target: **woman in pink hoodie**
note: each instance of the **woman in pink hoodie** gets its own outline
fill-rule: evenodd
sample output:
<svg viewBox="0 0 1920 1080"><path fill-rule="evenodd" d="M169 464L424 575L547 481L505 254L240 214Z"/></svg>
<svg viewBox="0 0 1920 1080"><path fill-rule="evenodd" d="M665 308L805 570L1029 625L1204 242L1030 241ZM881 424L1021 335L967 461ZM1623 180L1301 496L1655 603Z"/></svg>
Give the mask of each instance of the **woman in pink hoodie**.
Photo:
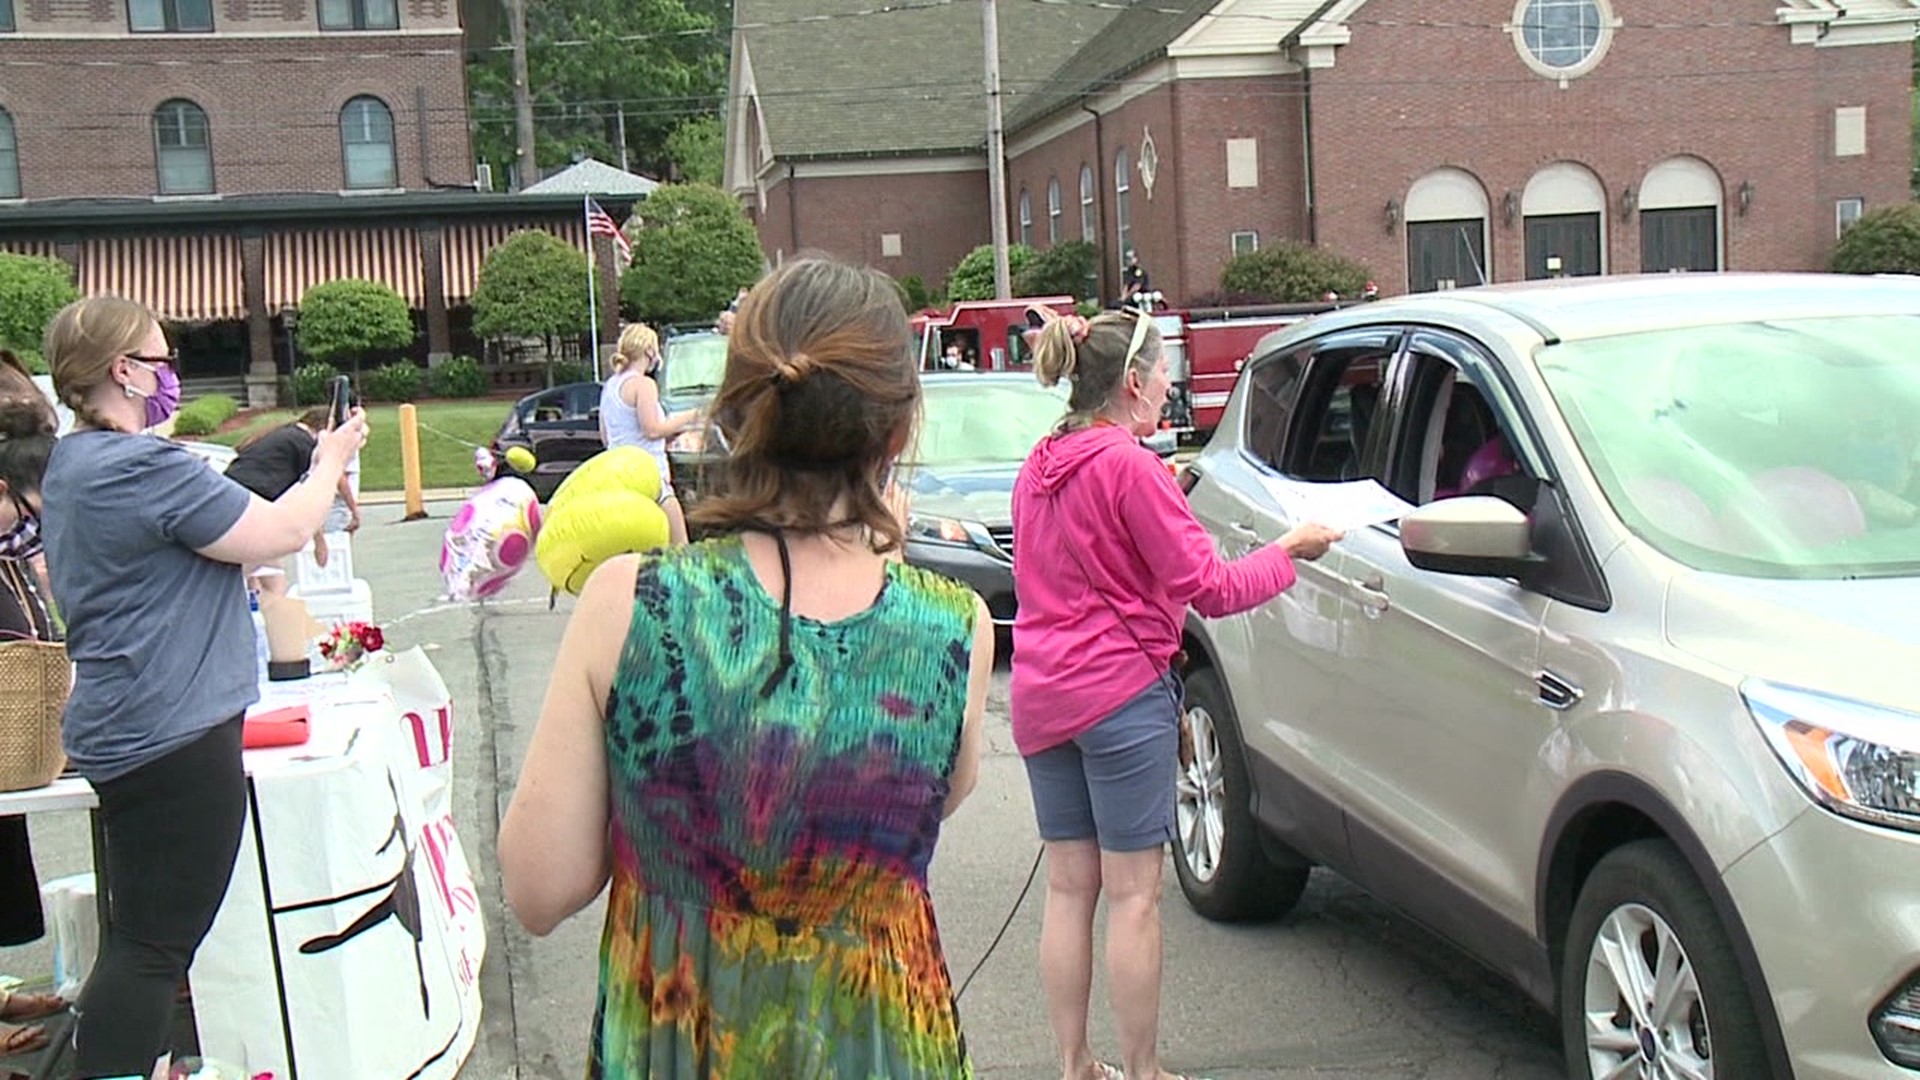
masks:
<svg viewBox="0 0 1920 1080"><path fill-rule="evenodd" d="M1043 384L1070 381L1069 415L1030 455L1016 482L1013 499L1016 614L1010 703L1014 738L1027 768L1049 870L1040 957L1049 1016L1062 1057L1064 1080L1119 1080L1120 1071L1095 1059L1087 1038L1094 912L1103 891L1108 899L1108 978L1128 1080L1170 1080L1156 1058L1161 959L1160 902L1164 845L1173 835L1181 686L1174 664L1187 607L1216 618L1256 607L1293 585L1295 558L1317 559L1341 534L1309 523L1244 558L1224 562L1165 467L1138 439L1155 431L1170 385L1159 336L1148 317L1114 313L1087 319L1049 318L1034 343L1036 372Z"/></svg>

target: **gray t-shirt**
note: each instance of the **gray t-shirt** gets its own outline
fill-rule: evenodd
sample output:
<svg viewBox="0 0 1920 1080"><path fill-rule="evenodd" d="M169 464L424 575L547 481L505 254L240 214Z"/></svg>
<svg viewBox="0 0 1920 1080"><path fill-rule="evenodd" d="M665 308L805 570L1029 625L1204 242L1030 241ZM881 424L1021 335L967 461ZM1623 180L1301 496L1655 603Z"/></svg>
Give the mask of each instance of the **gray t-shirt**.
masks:
<svg viewBox="0 0 1920 1080"><path fill-rule="evenodd" d="M55 602L67 622L67 647L78 673L64 716L64 744L73 766L90 781L111 780L170 752L244 710L258 699L254 637L241 567L201 556L195 550L222 537L247 510L251 494L175 443L151 436L82 429L57 440L43 484L43 533Z"/></svg>

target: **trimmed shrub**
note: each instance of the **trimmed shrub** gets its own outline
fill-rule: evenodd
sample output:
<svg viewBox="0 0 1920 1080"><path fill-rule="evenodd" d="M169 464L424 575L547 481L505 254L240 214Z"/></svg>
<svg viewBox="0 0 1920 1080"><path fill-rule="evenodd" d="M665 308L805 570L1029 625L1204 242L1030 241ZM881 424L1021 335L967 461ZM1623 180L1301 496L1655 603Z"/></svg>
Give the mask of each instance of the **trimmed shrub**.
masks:
<svg viewBox="0 0 1920 1080"><path fill-rule="evenodd" d="M221 425L238 413L238 403L231 397L220 393L198 398L181 407L175 415L173 430L175 436L200 437L215 434Z"/></svg>
<svg viewBox="0 0 1920 1080"><path fill-rule="evenodd" d="M475 398L485 396L490 386L488 377L482 365L475 359L463 356L451 359L429 370L426 379L431 396L443 398Z"/></svg>
<svg viewBox="0 0 1920 1080"><path fill-rule="evenodd" d="M594 381L591 365L569 361L554 361L550 367L552 385L557 386L573 383Z"/></svg>
<svg viewBox="0 0 1920 1080"><path fill-rule="evenodd" d="M896 280L902 294L904 305L910 314L935 305L932 292L919 275L910 274Z"/></svg>
<svg viewBox="0 0 1920 1080"><path fill-rule="evenodd" d="M303 407L326 403L330 398L332 380L340 374L337 368L327 363L309 363L296 368L290 380L294 400L292 404L297 407Z"/></svg>
<svg viewBox="0 0 1920 1080"><path fill-rule="evenodd" d="M1857 274L1892 273L1920 273L1920 204L1910 203L1884 208L1867 213L1845 231L1835 246L1830 265L1834 272Z"/></svg>
<svg viewBox="0 0 1920 1080"><path fill-rule="evenodd" d="M81 295L75 286L73 269L61 259L0 253L0 347L11 349L32 367L37 359L46 325L60 309Z"/></svg>
<svg viewBox="0 0 1920 1080"><path fill-rule="evenodd" d="M1319 248L1303 245L1282 243L1236 257L1230 262L1222 277L1221 292L1229 294L1238 294L1263 303L1302 303L1322 300L1329 291L1344 297L1359 297L1373 275L1364 265Z"/></svg>
<svg viewBox="0 0 1920 1080"><path fill-rule="evenodd" d="M948 298L952 301L981 300L994 299L995 291L993 247L989 244L978 246L966 255L950 274L947 284ZM1010 286L1019 279L1022 272L1035 256L1034 248L1014 242L1008 249Z"/></svg>
<svg viewBox="0 0 1920 1080"><path fill-rule="evenodd" d="M372 400L390 402L409 402L420 396L425 374L419 366L409 361L401 361L382 366L367 376L367 396Z"/></svg>
<svg viewBox="0 0 1920 1080"><path fill-rule="evenodd" d="M1029 262L1012 277L1013 295L1018 296L1070 295L1076 297L1097 296L1100 249L1093 244L1078 240L1061 242L1035 253Z"/></svg>

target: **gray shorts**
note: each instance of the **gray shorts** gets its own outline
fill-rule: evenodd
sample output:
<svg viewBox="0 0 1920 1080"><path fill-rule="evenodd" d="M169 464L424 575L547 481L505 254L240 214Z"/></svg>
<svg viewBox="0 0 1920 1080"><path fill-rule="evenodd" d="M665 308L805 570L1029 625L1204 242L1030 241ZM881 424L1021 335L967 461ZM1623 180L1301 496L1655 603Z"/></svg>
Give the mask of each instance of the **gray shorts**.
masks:
<svg viewBox="0 0 1920 1080"><path fill-rule="evenodd" d="M1097 839L1101 850L1120 852L1147 850L1172 840L1175 823L1175 787L1178 771L1178 718L1183 691L1178 675L1168 673L1076 738L1025 758L1039 830L1044 841Z"/></svg>

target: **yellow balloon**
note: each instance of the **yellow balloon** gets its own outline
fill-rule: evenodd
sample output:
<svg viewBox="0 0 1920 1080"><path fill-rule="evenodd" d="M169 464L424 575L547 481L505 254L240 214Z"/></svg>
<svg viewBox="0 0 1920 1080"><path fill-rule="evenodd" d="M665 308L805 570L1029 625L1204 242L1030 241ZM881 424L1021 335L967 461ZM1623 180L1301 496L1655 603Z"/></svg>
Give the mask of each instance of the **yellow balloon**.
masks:
<svg viewBox="0 0 1920 1080"><path fill-rule="evenodd" d="M515 471L522 474L531 474L537 466L537 458L527 447L515 446L508 449L504 455L506 463Z"/></svg>
<svg viewBox="0 0 1920 1080"><path fill-rule="evenodd" d="M568 497L596 491L623 490L634 492L650 500L657 500L661 489L661 478L658 466L651 454L637 447L628 446L609 449L595 455L573 470L548 502L548 511L557 512Z"/></svg>
<svg viewBox="0 0 1920 1080"><path fill-rule="evenodd" d="M608 559L621 554L646 551L667 546L671 530L665 513L654 499L634 490L611 489L576 491L562 503L556 494L536 540L535 559L552 586L577 596L594 569Z"/></svg>

